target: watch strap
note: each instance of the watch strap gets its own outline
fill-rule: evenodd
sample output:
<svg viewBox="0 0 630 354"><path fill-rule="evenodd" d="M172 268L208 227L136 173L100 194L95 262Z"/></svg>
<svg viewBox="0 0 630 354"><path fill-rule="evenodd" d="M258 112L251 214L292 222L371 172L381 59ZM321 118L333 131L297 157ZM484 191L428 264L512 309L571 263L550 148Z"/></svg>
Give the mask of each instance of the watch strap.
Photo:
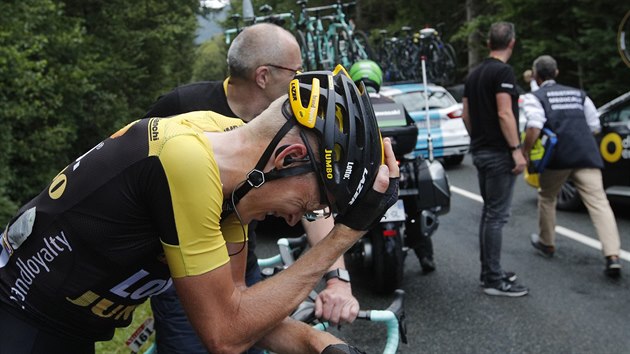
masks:
<svg viewBox="0 0 630 354"><path fill-rule="evenodd" d="M521 144L520 143L515 146L511 146L509 147L510 151L515 151L521 148Z"/></svg>
<svg viewBox="0 0 630 354"><path fill-rule="evenodd" d="M324 274L324 279L327 281L333 278L336 278L342 281L346 282L350 282L350 277L349 273L346 269L338 268L333 270L332 270Z"/></svg>

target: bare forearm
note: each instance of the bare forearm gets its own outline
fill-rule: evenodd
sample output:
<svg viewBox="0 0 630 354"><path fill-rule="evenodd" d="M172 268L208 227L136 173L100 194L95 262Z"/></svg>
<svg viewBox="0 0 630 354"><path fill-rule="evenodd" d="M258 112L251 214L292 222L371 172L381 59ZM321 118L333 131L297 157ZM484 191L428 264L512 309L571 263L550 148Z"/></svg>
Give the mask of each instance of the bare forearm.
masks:
<svg viewBox="0 0 630 354"><path fill-rule="evenodd" d="M315 330L310 325L288 318L271 331L257 343L257 346L270 350L276 353L310 353L319 354L324 348L330 344L342 343L342 341L327 332Z"/></svg>
<svg viewBox="0 0 630 354"><path fill-rule="evenodd" d="M243 328L248 328L245 338L250 338L254 341L258 340L260 336L256 337L256 333L262 333L269 330L270 323L277 323L290 314L309 293L334 262L362 236L365 232L353 230L343 225L336 225L329 235L315 245L307 252L297 260L295 264L272 277L247 289L240 294L239 303L239 312L230 318L233 323L243 322ZM249 309L246 313L244 309Z"/></svg>
<svg viewBox="0 0 630 354"><path fill-rule="evenodd" d="M331 217L323 219L319 219L313 222L303 221L303 226L306 232L309 244L312 246L316 244L327 236L334 226L334 219ZM345 268L345 264L344 259L342 255L333 263L329 269Z"/></svg>
<svg viewBox="0 0 630 354"><path fill-rule="evenodd" d="M506 140L509 146L515 146L519 145L520 141L518 134L518 131L516 125L516 121L514 117L511 113L502 113L504 114L499 113L499 122L502 133Z"/></svg>

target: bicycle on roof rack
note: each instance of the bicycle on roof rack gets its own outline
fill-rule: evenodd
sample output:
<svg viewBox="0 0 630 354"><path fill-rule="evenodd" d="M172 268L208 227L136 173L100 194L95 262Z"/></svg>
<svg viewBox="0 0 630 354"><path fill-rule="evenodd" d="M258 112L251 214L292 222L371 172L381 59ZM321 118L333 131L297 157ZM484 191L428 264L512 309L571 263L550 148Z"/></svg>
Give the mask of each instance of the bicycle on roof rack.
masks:
<svg viewBox="0 0 630 354"><path fill-rule="evenodd" d="M403 26L400 31L396 31L392 37L387 37L387 30L381 30L378 46L377 56L386 81L394 82L405 81L417 81L422 78L421 57L426 58L426 74L428 82L444 85L448 85L454 82L456 70L456 57L454 49L449 43L443 41L435 28L428 26L418 31L414 31L408 26Z"/></svg>

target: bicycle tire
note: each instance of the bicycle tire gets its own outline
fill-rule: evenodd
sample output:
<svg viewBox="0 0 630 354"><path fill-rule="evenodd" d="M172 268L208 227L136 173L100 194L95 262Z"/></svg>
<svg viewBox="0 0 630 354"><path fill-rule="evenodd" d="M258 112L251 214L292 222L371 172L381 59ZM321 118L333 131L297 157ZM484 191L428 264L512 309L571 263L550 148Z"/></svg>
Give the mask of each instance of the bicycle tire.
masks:
<svg viewBox="0 0 630 354"><path fill-rule="evenodd" d="M345 29L339 29L335 37L334 44L334 53L335 63L342 64L345 68L349 68L355 61L355 59L352 54L354 50L352 40L351 34Z"/></svg>
<svg viewBox="0 0 630 354"><path fill-rule="evenodd" d="M367 35L364 31L360 30L355 30L353 33L352 46L353 44L352 52L354 61L365 59L373 60L375 57L374 53L369 43L369 40Z"/></svg>
<svg viewBox="0 0 630 354"><path fill-rule="evenodd" d="M448 43L442 43L443 70L442 77L442 85L447 86L453 84L455 79L456 67L456 55L453 47Z"/></svg>
<svg viewBox="0 0 630 354"><path fill-rule="evenodd" d="M384 294L392 292L401 286L403 278L404 262L403 243L401 234L398 232L393 236L383 237L383 225L380 224L368 232L373 248L373 262L372 266L374 281L373 286L375 292Z"/></svg>
<svg viewBox="0 0 630 354"><path fill-rule="evenodd" d="M315 70L316 66L315 58L315 54L311 51L312 45L308 40L304 32L300 30L295 32L295 36L299 44L302 58L302 64L304 71L311 71Z"/></svg>
<svg viewBox="0 0 630 354"><path fill-rule="evenodd" d="M624 63L630 68L630 11L628 11L623 18L619 26L617 37L617 45L619 53Z"/></svg>

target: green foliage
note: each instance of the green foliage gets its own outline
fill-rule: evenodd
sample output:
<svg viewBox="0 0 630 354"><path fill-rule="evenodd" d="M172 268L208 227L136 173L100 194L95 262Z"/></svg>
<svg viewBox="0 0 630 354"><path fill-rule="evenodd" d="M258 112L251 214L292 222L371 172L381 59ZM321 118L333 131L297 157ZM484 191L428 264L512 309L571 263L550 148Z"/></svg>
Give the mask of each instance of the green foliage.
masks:
<svg viewBox="0 0 630 354"><path fill-rule="evenodd" d="M203 43L197 48L193 65L192 81L219 80L223 80L228 74L226 59L227 55L227 50L223 36L215 36L215 37Z"/></svg>
<svg viewBox="0 0 630 354"><path fill-rule="evenodd" d="M0 224L5 223L18 206L38 193L58 171L122 125L143 115L147 108L160 94L188 81L192 70L198 1L147 0L139 3L120 0L103 1L97 0L8 0L0 3L0 117L4 129L0 133L0 210Z"/></svg>
<svg viewBox="0 0 630 354"><path fill-rule="evenodd" d="M0 119L3 123L0 164L2 171L0 178L0 216L3 224L15 210L15 206L36 193L55 170L60 168L76 136L76 125L74 120L63 112L64 97L89 88L67 85L85 76L84 72L71 55L81 44L81 32L77 22L64 20L60 14L60 7L51 1L43 0L4 1L0 5L0 21L3 25L0 34Z"/></svg>

